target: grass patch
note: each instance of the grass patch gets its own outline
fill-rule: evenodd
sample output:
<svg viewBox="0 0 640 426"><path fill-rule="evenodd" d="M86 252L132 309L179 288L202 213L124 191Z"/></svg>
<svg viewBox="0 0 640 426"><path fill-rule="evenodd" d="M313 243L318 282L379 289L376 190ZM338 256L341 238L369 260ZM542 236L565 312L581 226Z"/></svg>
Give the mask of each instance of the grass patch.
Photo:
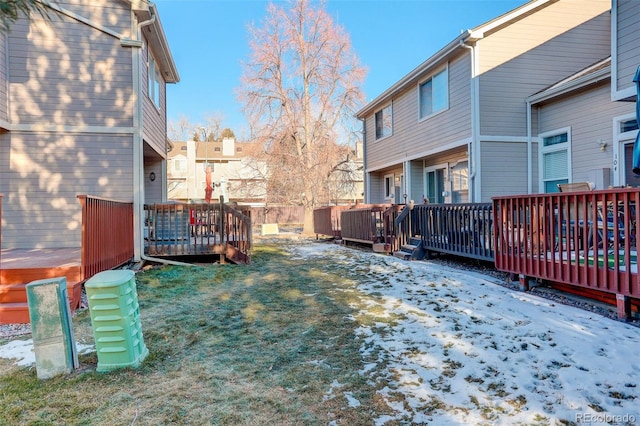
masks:
<svg viewBox="0 0 640 426"><path fill-rule="evenodd" d="M353 280L356 275L346 268L326 268L331 258L296 259L277 245L258 245L251 266L161 267L137 274L137 278L143 336L150 353L139 368L96 373L97 354L80 355L81 369L69 375L42 381L37 379L35 368L13 368L0 375L0 424L134 424L138 425L173 424L326 424L331 421L347 424L371 424L374 418L388 410L376 394L376 389L357 372L362 369L360 342L354 331L359 325L357 311L362 302ZM79 342L92 344L93 336L88 311L74 317L75 334ZM348 406L344 392L352 392L362 404L358 407ZM335 380L342 385L330 398L325 398ZM361 318L369 323L374 318Z"/></svg>

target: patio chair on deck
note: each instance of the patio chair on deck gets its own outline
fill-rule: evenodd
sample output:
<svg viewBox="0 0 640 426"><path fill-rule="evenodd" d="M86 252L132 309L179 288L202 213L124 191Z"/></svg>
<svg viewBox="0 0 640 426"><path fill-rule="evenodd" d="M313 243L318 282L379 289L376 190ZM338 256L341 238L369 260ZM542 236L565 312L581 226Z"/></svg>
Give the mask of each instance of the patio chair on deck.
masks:
<svg viewBox="0 0 640 426"><path fill-rule="evenodd" d="M582 250L584 225L586 220L589 228L593 222L593 218L589 217L590 208L588 209L586 219L584 216L584 202L578 202L578 204L572 208L566 204L566 209L563 213L564 222L560 224L561 230L558 234L558 243L561 241L566 248L570 250L577 248ZM558 184L557 186L560 192L564 193L577 192L584 192L593 191L594 187L590 182L576 182L572 183ZM574 230L577 225L578 229L578 242L574 241ZM589 245L592 245L592 238L589 234Z"/></svg>

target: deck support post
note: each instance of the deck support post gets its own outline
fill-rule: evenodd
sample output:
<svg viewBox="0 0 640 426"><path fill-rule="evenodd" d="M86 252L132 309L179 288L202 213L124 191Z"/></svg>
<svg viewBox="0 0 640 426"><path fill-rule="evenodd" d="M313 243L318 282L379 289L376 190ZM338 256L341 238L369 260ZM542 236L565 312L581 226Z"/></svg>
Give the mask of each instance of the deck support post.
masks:
<svg viewBox="0 0 640 426"><path fill-rule="evenodd" d="M625 320L630 319L631 315L631 300L629 297L622 294L616 294L617 311L617 315L619 319Z"/></svg>
<svg viewBox="0 0 640 426"><path fill-rule="evenodd" d="M519 277L519 287L520 291L529 291L529 281L527 276L522 274L520 274Z"/></svg>

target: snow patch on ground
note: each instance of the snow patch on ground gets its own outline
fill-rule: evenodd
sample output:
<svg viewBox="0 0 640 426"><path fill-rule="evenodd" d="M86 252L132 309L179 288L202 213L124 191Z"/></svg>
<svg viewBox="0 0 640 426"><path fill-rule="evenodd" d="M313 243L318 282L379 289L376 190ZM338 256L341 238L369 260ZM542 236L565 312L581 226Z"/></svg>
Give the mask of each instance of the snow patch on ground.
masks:
<svg viewBox="0 0 640 426"><path fill-rule="evenodd" d="M11 359L15 360L15 364L19 366L28 366L35 365L36 361L35 356L34 347L32 339L26 340L13 340L5 344L0 346L0 358ZM95 345L87 345L76 343L76 347L79 354L88 353L95 351Z"/></svg>
<svg viewBox="0 0 640 426"><path fill-rule="evenodd" d="M640 328L605 318L597 314L544 299L529 293L516 292L497 284L491 277L458 270L426 261L408 262L392 257L333 245L316 243L290 247L294 254L302 258L325 256L335 264L348 264L364 300L353 319L374 317L375 321L362 322L356 333L361 343L362 368L360 374L379 386L378 392L395 414L382 416L375 420L379 426L389 421L417 424L547 424L592 422L601 419L618 424L636 424L640 419ZM357 401L350 393L343 393L352 407ZM327 396L333 397L336 386L332 386Z"/></svg>

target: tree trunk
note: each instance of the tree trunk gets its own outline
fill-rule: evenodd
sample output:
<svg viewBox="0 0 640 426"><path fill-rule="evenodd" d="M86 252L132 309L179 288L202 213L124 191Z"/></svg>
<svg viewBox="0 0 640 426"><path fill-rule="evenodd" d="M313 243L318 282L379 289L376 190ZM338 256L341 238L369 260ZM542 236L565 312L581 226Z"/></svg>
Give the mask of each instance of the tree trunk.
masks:
<svg viewBox="0 0 640 426"><path fill-rule="evenodd" d="M314 211L313 207L309 206L305 206L304 213L304 220L302 234L306 236L311 236L315 234L314 229L314 219L313 215Z"/></svg>

